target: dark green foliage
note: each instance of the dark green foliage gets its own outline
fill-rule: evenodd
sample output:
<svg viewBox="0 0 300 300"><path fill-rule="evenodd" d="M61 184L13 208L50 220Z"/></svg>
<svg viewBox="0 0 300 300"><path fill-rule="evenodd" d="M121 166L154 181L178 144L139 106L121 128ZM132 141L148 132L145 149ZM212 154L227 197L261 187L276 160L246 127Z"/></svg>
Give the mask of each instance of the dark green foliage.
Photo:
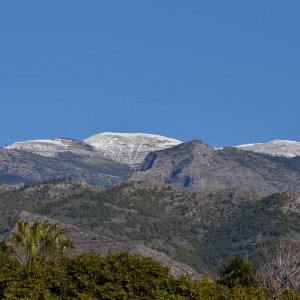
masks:
<svg viewBox="0 0 300 300"><path fill-rule="evenodd" d="M235 216L224 221L221 227L216 224L212 226L206 236L207 240L203 255L205 263L211 266L212 270L216 269L219 265L224 263L231 255L240 256L246 256L253 261L257 261L257 240L271 240L275 238L287 236L291 232L300 232L300 222L296 222L300 214L292 210L283 211L282 207L289 201L289 194L285 193L277 193L264 198L257 202L244 205L241 209L235 211Z"/></svg>
<svg viewBox="0 0 300 300"><path fill-rule="evenodd" d="M54 261L48 261L37 259L26 265L22 266L15 260L10 257L11 252L5 244L0 243L0 299L111 299L134 299L207 300L250 300L255 299L268 300L267 294L262 289L239 279L252 270L252 266L241 260L231 260L224 270L223 277L232 271L241 270L233 280L234 284L225 284L220 280L214 283L206 275L200 280L195 280L188 277L175 277L170 275L167 268L163 267L160 263L149 258L127 253L109 254L105 257L100 257L95 254L84 254L71 258L61 258ZM299 300L300 296L291 290L285 290L276 300Z"/></svg>
<svg viewBox="0 0 300 300"><path fill-rule="evenodd" d="M37 259L53 260L66 254L69 250L74 249L74 244L69 235L69 230L62 227L59 223L52 224L48 221L42 221L38 219L32 224L24 220L18 220L16 224L17 230L11 233L8 240L19 260L24 264L28 262L31 263Z"/></svg>
<svg viewBox="0 0 300 300"><path fill-rule="evenodd" d="M12 281L16 278L17 274L18 269L19 270L20 266L19 262L11 256L12 252L9 247L7 247L5 243L2 241L0 241L0 298L1 300L4 296L4 291Z"/></svg>
<svg viewBox="0 0 300 300"><path fill-rule="evenodd" d="M227 261L230 256L240 256L255 261L257 243L260 239L264 240L285 236L291 233L297 235L300 231L300 223L290 221L299 219L299 213L293 209L293 195L289 193L281 193L272 195L260 200L254 193L240 189L232 189L213 193L209 193L194 189L183 189L155 183L127 183L113 189L106 189L96 188L73 180L59 181L23 188L18 190L3 192L0 197L0 233L7 234L9 229L7 224L23 210L51 217L60 222L71 224L84 229L90 230L108 239L127 240L139 240L149 247L163 252L172 258L185 263L201 273L208 273L215 277L220 265ZM290 207L284 208L290 200Z"/></svg>
<svg viewBox="0 0 300 300"><path fill-rule="evenodd" d="M95 298L100 299L104 298L103 295L107 295L105 299L121 299L125 296L135 299L156 297L154 295L168 293L171 277L168 273L168 269L164 268L157 262L149 258L145 258L137 255L134 256L127 253L116 255L110 254L103 259L94 254L87 254L77 257L69 263L67 267L69 275L72 277L72 282L74 282L78 288L78 293L86 293L93 294Z"/></svg>
<svg viewBox="0 0 300 300"><path fill-rule="evenodd" d="M236 257L230 259L228 263L221 268L219 275L217 279L217 283L232 288L236 286L252 287L257 285L255 280L256 272L255 268L252 263L243 259Z"/></svg>

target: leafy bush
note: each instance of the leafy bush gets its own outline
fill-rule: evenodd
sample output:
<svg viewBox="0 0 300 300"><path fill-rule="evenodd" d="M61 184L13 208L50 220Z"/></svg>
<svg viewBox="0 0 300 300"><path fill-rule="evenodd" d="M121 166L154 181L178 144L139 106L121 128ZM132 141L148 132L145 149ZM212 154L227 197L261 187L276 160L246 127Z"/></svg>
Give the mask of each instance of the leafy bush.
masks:
<svg viewBox="0 0 300 300"><path fill-rule="evenodd" d="M167 268L163 267L160 263L149 258L127 253L115 254L109 254L105 257L100 257L96 254L84 254L71 258L62 258L56 261L44 261L39 259L22 267L16 260L10 258L8 249L2 249L0 253L0 260L2 268L0 270L0 299L7 299L131 299L204 300L250 300L254 299L263 300L269 299L264 289L252 286L242 286L236 281L231 288L210 280L208 276L204 276L199 280L195 280L188 277L175 277L170 275ZM285 290L276 300L299 300L300 296L291 290Z"/></svg>

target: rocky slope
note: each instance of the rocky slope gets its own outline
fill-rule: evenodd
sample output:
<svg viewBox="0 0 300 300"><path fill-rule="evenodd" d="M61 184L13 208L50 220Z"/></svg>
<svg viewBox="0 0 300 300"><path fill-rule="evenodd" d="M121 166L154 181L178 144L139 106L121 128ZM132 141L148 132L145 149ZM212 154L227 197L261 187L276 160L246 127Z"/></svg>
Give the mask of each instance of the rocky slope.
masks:
<svg viewBox="0 0 300 300"><path fill-rule="evenodd" d="M116 253L127 252L134 254L138 254L149 257L161 262L162 264L170 269L170 274L177 276L181 276L188 275L194 278L199 278L200 274L194 270L190 266L170 258L166 254L150 248L141 243L128 243L101 236L97 233L67 224L62 223L54 219L25 211L22 211L18 216L18 218L26 221L32 224L37 218L43 221L47 220L51 223L60 223L64 227L70 229L70 236L74 242L76 249L76 253L97 253L102 256L106 255L110 252Z"/></svg>
<svg viewBox="0 0 300 300"><path fill-rule="evenodd" d="M69 152L80 155L89 155L89 153L94 151L93 147L90 146L80 141L64 138L56 138L58 139L33 140L15 143L11 145L6 146L5 149L9 149L25 151L31 153L43 156L44 157L56 157L60 154L65 152Z"/></svg>
<svg viewBox="0 0 300 300"><path fill-rule="evenodd" d="M200 141L184 142L156 135L133 133L112 133L108 132L94 135L82 142L68 139L39 140L16 143L0 150L0 181L10 184L28 184L60 178L81 178L92 184L105 187L112 187L128 180L144 180L155 179L165 183L186 187L206 189L212 191L238 187L254 189L261 195L266 195L277 191L300 190L300 156L289 157L277 156L280 151L283 141L272 142L273 155L269 155L250 151L245 151L243 147L216 149ZM291 156L297 153L293 143L284 141L286 152Z"/></svg>
<svg viewBox="0 0 300 300"><path fill-rule="evenodd" d="M119 164L105 157L97 151L92 151L80 149L81 153L72 151L62 152L56 152L55 156L51 155L43 156L27 150L1 148L0 151L0 181L9 184L31 184L35 182L41 182L61 178L70 178L68 177L83 179L92 184L108 187L114 186L126 180L132 174L132 170L126 165Z"/></svg>
<svg viewBox="0 0 300 300"><path fill-rule="evenodd" d="M133 168L136 168L150 151L167 148L180 143L180 141L156 135L135 133L135 134L102 133L93 136L83 141L78 141L64 138L18 142L0 149L0 181L10 184L28 184L62 178L81 178L92 184L105 187L110 187L115 186L128 179L133 172Z"/></svg>
<svg viewBox="0 0 300 300"><path fill-rule="evenodd" d="M139 172L134 173L131 178L132 181L155 179L165 183L173 184L185 187L195 187L213 191L229 188L240 187L249 188L256 191L263 196L277 191L294 190L300 190L300 161L298 157L291 159L281 159L270 156L241 150L233 148L225 148L222 150L216 150L210 146L200 141L185 142L169 149L153 152L147 156Z"/></svg>
<svg viewBox="0 0 300 300"><path fill-rule="evenodd" d="M199 189L189 189L167 185L154 181L125 184L113 189L98 188L77 180L57 181L11 191L2 191L0 195L0 232L3 237L7 236L15 218L23 211L53 218L76 229L74 235L80 251L91 251L103 253L110 250L115 252L127 250L151 256L164 262L177 265L186 264L201 273L206 272L214 274L219 264L227 260L229 256L236 255L255 257L255 245L263 240L275 237L289 237L300 239L300 225L298 221L300 216L300 193L294 192L275 194L262 199L253 192L245 189L235 188L214 192L210 192ZM179 270L188 270L182 265Z"/></svg>

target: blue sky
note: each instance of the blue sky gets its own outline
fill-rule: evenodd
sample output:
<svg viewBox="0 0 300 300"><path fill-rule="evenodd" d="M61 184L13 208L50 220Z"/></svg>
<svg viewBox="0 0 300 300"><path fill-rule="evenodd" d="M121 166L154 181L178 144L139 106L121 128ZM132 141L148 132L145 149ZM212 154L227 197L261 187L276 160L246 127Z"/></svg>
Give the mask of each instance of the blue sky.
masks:
<svg viewBox="0 0 300 300"><path fill-rule="evenodd" d="M141 1L100 1L96 0L82 1L72 0L56 1L10 1L0 2L0 146L22 140L62 137L82 139L102 131L155 133L183 140L200 139L214 146L231 145L280 139L300 140L300 0L210 1L206 0L188 1Z"/></svg>

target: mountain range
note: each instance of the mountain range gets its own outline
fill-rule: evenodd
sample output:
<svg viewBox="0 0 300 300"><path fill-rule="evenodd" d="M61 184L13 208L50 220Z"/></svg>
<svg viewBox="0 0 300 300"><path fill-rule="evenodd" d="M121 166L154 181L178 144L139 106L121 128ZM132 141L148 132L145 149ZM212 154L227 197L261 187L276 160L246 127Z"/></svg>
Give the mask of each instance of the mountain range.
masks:
<svg viewBox="0 0 300 300"><path fill-rule="evenodd" d="M201 273L216 274L218 267L233 255L245 256L250 259L255 259L257 245L276 237L300 238L300 192L291 192L277 193L262 198L252 191L240 188L235 188L214 192L210 192L195 188L185 188L168 185L153 180L145 182L130 182L111 189L96 187L79 180L61 180L14 189L0 184L0 235L4 238L8 235L16 218L21 218L31 221L37 218L43 219L48 218L72 229L72 235L80 252L93 252L104 254L110 251L114 252L127 251L153 257L169 267L176 274L194 274Z"/></svg>
<svg viewBox="0 0 300 300"><path fill-rule="evenodd" d="M129 251L151 256L160 260L171 268L174 274L216 273L218 266L230 256L236 254L255 259L255 248L257 244L274 236L300 239L300 226L297 222L300 218L300 143L288 141L277 140L264 144L255 144L232 147L215 148L199 140L185 142L152 134L130 133L106 133L95 135L82 141L64 138L19 142L0 149L0 226L0 235L5 238L11 229L15 218L49 218L72 227L73 236L80 246L80 251L91 251L103 254L109 251Z"/></svg>
<svg viewBox="0 0 300 300"><path fill-rule="evenodd" d="M19 142L0 149L0 180L8 184L28 184L61 178L73 178L82 179L91 184L106 187L113 187L127 181L136 181L154 179L169 184L185 187L195 187L213 191L236 187L242 187L252 189L263 195L278 191L295 190L300 190L300 143L288 141L275 141L264 144L256 144L233 147L215 148L197 140L184 143L178 140L152 134L130 133L112 133L106 132L91 136L83 141L61 138L49 140L38 140Z"/></svg>

